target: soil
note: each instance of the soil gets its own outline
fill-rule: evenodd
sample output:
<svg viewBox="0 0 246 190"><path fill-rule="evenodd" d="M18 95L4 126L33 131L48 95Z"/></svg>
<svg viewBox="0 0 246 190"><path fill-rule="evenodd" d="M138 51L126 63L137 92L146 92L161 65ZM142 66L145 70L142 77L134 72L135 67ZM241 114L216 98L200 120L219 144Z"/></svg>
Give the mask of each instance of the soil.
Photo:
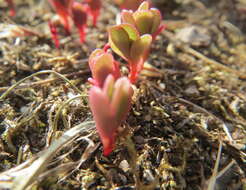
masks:
<svg viewBox="0 0 246 190"><path fill-rule="evenodd" d="M149 59L136 85L132 109L123 125L114 151L107 158L102 155L102 146L94 126L79 133L61 145L52 156L45 158L45 164L27 181L30 189L61 190L69 189L100 190L104 189L121 190L125 189L158 190L185 189L189 190L210 189L233 190L246 189L245 171L246 142L246 0L223 0L219 1L205 0L164 0L162 1L153 1L153 5L161 11L166 28L153 43ZM90 20L85 43L80 44L78 34L74 27L72 34L67 37L62 27L58 28L61 46L58 50L52 42L47 22L51 19L55 19L55 14L46 1L16 1L17 16L10 18L5 2L0 0L0 95L23 78L29 78L11 90L6 96L0 100L0 174L0 189L18 189L18 185L25 176L34 171L35 162L51 149L51 142L59 143L65 132L80 124L93 120L87 101L87 92L90 86L87 80L90 75L87 61L90 54L95 48L101 48L108 42L107 28L115 24L117 15L120 11L112 1L103 1L103 7L97 26L93 27ZM30 75L45 70L51 70L59 73L68 78L72 86L52 72L45 72L35 76ZM115 55L122 65L122 72L127 75L127 68L125 62ZM28 36L19 32L19 27L24 27L25 31L29 31ZM59 110L60 117L56 117ZM81 97L74 98L77 94Z"/></svg>

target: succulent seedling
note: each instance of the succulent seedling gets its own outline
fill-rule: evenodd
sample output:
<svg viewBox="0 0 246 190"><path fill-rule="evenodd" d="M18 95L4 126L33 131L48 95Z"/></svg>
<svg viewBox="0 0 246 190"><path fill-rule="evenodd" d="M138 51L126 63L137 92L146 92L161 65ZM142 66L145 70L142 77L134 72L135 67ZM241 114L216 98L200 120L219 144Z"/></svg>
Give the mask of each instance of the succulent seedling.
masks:
<svg viewBox="0 0 246 190"><path fill-rule="evenodd" d="M119 78L120 76L119 64L118 62L114 60L113 56L109 53L106 53L104 50L100 49L95 49L91 54L89 58L89 66L92 73L92 77L94 78L89 78L88 81L92 84L96 86L98 86L102 88L105 80L107 77L107 76L111 74L114 78L115 79Z"/></svg>
<svg viewBox="0 0 246 190"><path fill-rule="evenodd" d="M150 5L148 1L144 1L135 12L134 12L130 10L123 10L121 14L121 18L123 23L128 23L134 25L137 29L139 31L140 35L147 34L151 34L153 39L154 40L159 33L164 29L164 25L161 25L162 16L159 10L155 8L150 8Z"/></svg>
<svg viewBox="0 0 246 190"><path fill-rule="evenodd" d="M73 5L73 0L49 0L49 2L52 6L56 12L59 17L61 22L64 27L65 30L67 34L70 34L70 18L71 12L70 14L72 3Z"/></svg>
<svg viewBox="0 0 246 190"><path fill-rule="evenodd" d="M111 27L108 31L109 35L109 44L113 51L127 61L129 65L130 71L129 80L130 78L131 83L135 83L137 79L139 73L142 69L144 62L146 61L152 40L152 36L148 34L140 35L137 29L132 25L127 23L122 24Z"/></svg>
<svg viewBox="0 0 246 190"><path fill-rule="evenodd" d="M87 16L88 6L79 2L73 2L72 7L72 18L75 25L79 32L80 40L81 44L82 43L85 41L85 31L87 24Z"/></svg>
<svg viewBox="0 0 246 190"><path fill-rule="evenodd" d="M133 90L129 81L126 77L119 78L116 82L112 75L108 75L104 83L103 88L97 87L99 86L94 86L90 89L89 94L89 104L92 111L93 116L96 123L96 128L99 134L101 141L103 145L104 153L105 156L108 156L112 151L114 149L117 132L117 130L129 111L131 104L131 99L133 94Z"/></svg>
<svg viewBox="0 0 246 190"><path fill-rule="evenodd" d="M89 13L92 17L93 21L93 26L96 26L98 18L100 14L100 9L101 11L102 4L101 0L86 0L85 2L88 4L89 8Z"/></svg>
<svg viewBox="0 0 246 190"><path fill-rule="evenodd" d="M137 10L137 9L139 6L144 0L114 0L116 4L118 4L120 7L120 9L133 10L133 11Z"/></svg>

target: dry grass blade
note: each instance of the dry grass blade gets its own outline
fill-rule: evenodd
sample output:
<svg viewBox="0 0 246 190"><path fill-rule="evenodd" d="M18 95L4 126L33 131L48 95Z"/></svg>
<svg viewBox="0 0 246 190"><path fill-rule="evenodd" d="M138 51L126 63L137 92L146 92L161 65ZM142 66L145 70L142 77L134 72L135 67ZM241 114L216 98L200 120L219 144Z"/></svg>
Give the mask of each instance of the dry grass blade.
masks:
<svg viewBox="0 0 246 190"><path fill-rule="evenodd" d="M222 146L222 141L220 141L219 148L217 155L216 161L212 176L211 177L209 181L208 188L208 190L214 190L215 188L216 181L217 177L218 169L221 156Z"/></svg>
<svg viewBox="0 0 246 190"><path fill-rule="evenodd" d="M9 93L19 85L29 79L38 75L43 74L47 74L51 73L64 80L65 81L69 84L70 84L73 89L79 93L82 94L82 92L74 85L64 76L61 74L51 70L45 70L38 72L31 75L22 79L12 86L5 92L0 96L0 101L4 99Z"/></svg>
<svg viewBox="0 0 246 190"><path fill-rule="evenodd" d="M12 168L9 172L7 171L1 174L0 175L0 181L6 182L1 184L0 185L1 188L10 188L14 190L23 190L25 189L36 180L37 177L42 174L46 167L49 162L57 151L58 151L65 145L66 145L81 134L82 132L89 131L94 128L94 122L90 121L86 122L84 122L72 128L63 134L60 138L53 142L49 148L43 151L40 155L40 157L33 161L33 159L30 160L26 162L25 163L21 168L17 166L18 169L14 172ZM7 184L5 179L10 178L9 176L13 176L13 179L9 180ZM15 173L17 175L12 175Z"/></svg>

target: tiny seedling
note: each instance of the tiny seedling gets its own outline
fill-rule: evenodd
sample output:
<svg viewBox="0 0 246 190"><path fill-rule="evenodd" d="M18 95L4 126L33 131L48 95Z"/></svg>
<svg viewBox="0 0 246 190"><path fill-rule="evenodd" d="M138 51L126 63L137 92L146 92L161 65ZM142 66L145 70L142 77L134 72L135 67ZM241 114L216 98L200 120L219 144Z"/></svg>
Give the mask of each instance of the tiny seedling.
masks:
<svg viewBox="0 0 246 190"><path fill-rule="evenodd" d="M85 40L85 30L87 26L87 18L88 6L79 2L73 2L72 7L72 17L74 24L78 30L79 31L80 41L82 44Z"/></svg>
<svg viewBox="0 0 246 190"><path fill-rule="evenodd" d="M151 34L153 39L154 40L159 33L164 29L164 25L161 25L162 16L159 10L155 8L150 8L150 6L149 2L145 1L144 1L135 12L134 12L130 10L123 10L121 14L121 18L123 23L127 23L131 24L136 27L140 34L140 35L147 34Z"/></svg>
<svg viewBox="0 0 246 190"><path fill-rule="evenodd" d="M144 62L146 61L152 40L152 36L148 34L140 35L140 34L136 28L132 25L127 23L122 24L111 27L108 31L109 35L109 42L110 46L114 52L120 56L128 62L130 70L129 78L131 82L131 83L135 83L137 79L139 73L142 69Z"/></svg>
<svg viewBox="0 0 246 190"><path fill-rule="evenodd" d="M73 2L73 0L49 0L49 2L56 12L59 17L61 22L64 27L65 30L67 34L70 34L70 26L71 28L70 19L70 13Z"/></svg>
<svg viewBox="0 0 246 190"><path fill-rule="evenodd" d="M112 74L114 77L116 79L120 77L119 63L118 62L114 60L113 56L109 53L106 53L104 50L100 49L95 49L91 54L89 58L89 66L92 73L92 77L94 78L89 78L88 81L92 84L96 86L103 87L104 82L108 75Z"/></svg>
<svg viewBox="0 0 246 190"><path fill-rule="evenodd" d="M88 4L89 9L88 13L92 16L93 22L93 26L96 26L98 18L100 14L100 9L101 11L102 4L101 0L88 0L84 1Z"/></svg>
<svg viewBox="0 0 246 190"><path fill-rule="evenodd" d="M99 134L101 141L103 145L104 153L105 156L108 156L112 151L114 149L117 131L122 121L124 120L128 113L131 105L131 99L133 94L133 90L129 81L126 77L122 77L116 80L114 78L110 73L107 77L102 88L95 86L92 87L89 92L89 104L96 124L96 128Z"/></svg>

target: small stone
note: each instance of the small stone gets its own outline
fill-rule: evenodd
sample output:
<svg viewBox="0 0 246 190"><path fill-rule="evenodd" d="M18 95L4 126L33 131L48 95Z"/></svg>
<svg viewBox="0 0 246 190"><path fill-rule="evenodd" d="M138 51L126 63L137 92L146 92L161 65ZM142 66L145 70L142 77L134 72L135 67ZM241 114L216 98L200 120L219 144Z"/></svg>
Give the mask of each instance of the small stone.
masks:
<svg viewBox="0 0 246 190"><path fill-rule="evenodd" d="M176 39L180 40L185 43L187 43L194 46L207 46L210 44L211 38L206 28L199 26L192 25L194 26L189 26L182 29L176 34Z"/></svg>
<svg viewBox="0 0 246 190"><path fill-rule="evenodd" d="M120 162L119 167L120 168L125 172L127 172L129 169L129 162L128 164L127 160L124 160Z"/></svg>

